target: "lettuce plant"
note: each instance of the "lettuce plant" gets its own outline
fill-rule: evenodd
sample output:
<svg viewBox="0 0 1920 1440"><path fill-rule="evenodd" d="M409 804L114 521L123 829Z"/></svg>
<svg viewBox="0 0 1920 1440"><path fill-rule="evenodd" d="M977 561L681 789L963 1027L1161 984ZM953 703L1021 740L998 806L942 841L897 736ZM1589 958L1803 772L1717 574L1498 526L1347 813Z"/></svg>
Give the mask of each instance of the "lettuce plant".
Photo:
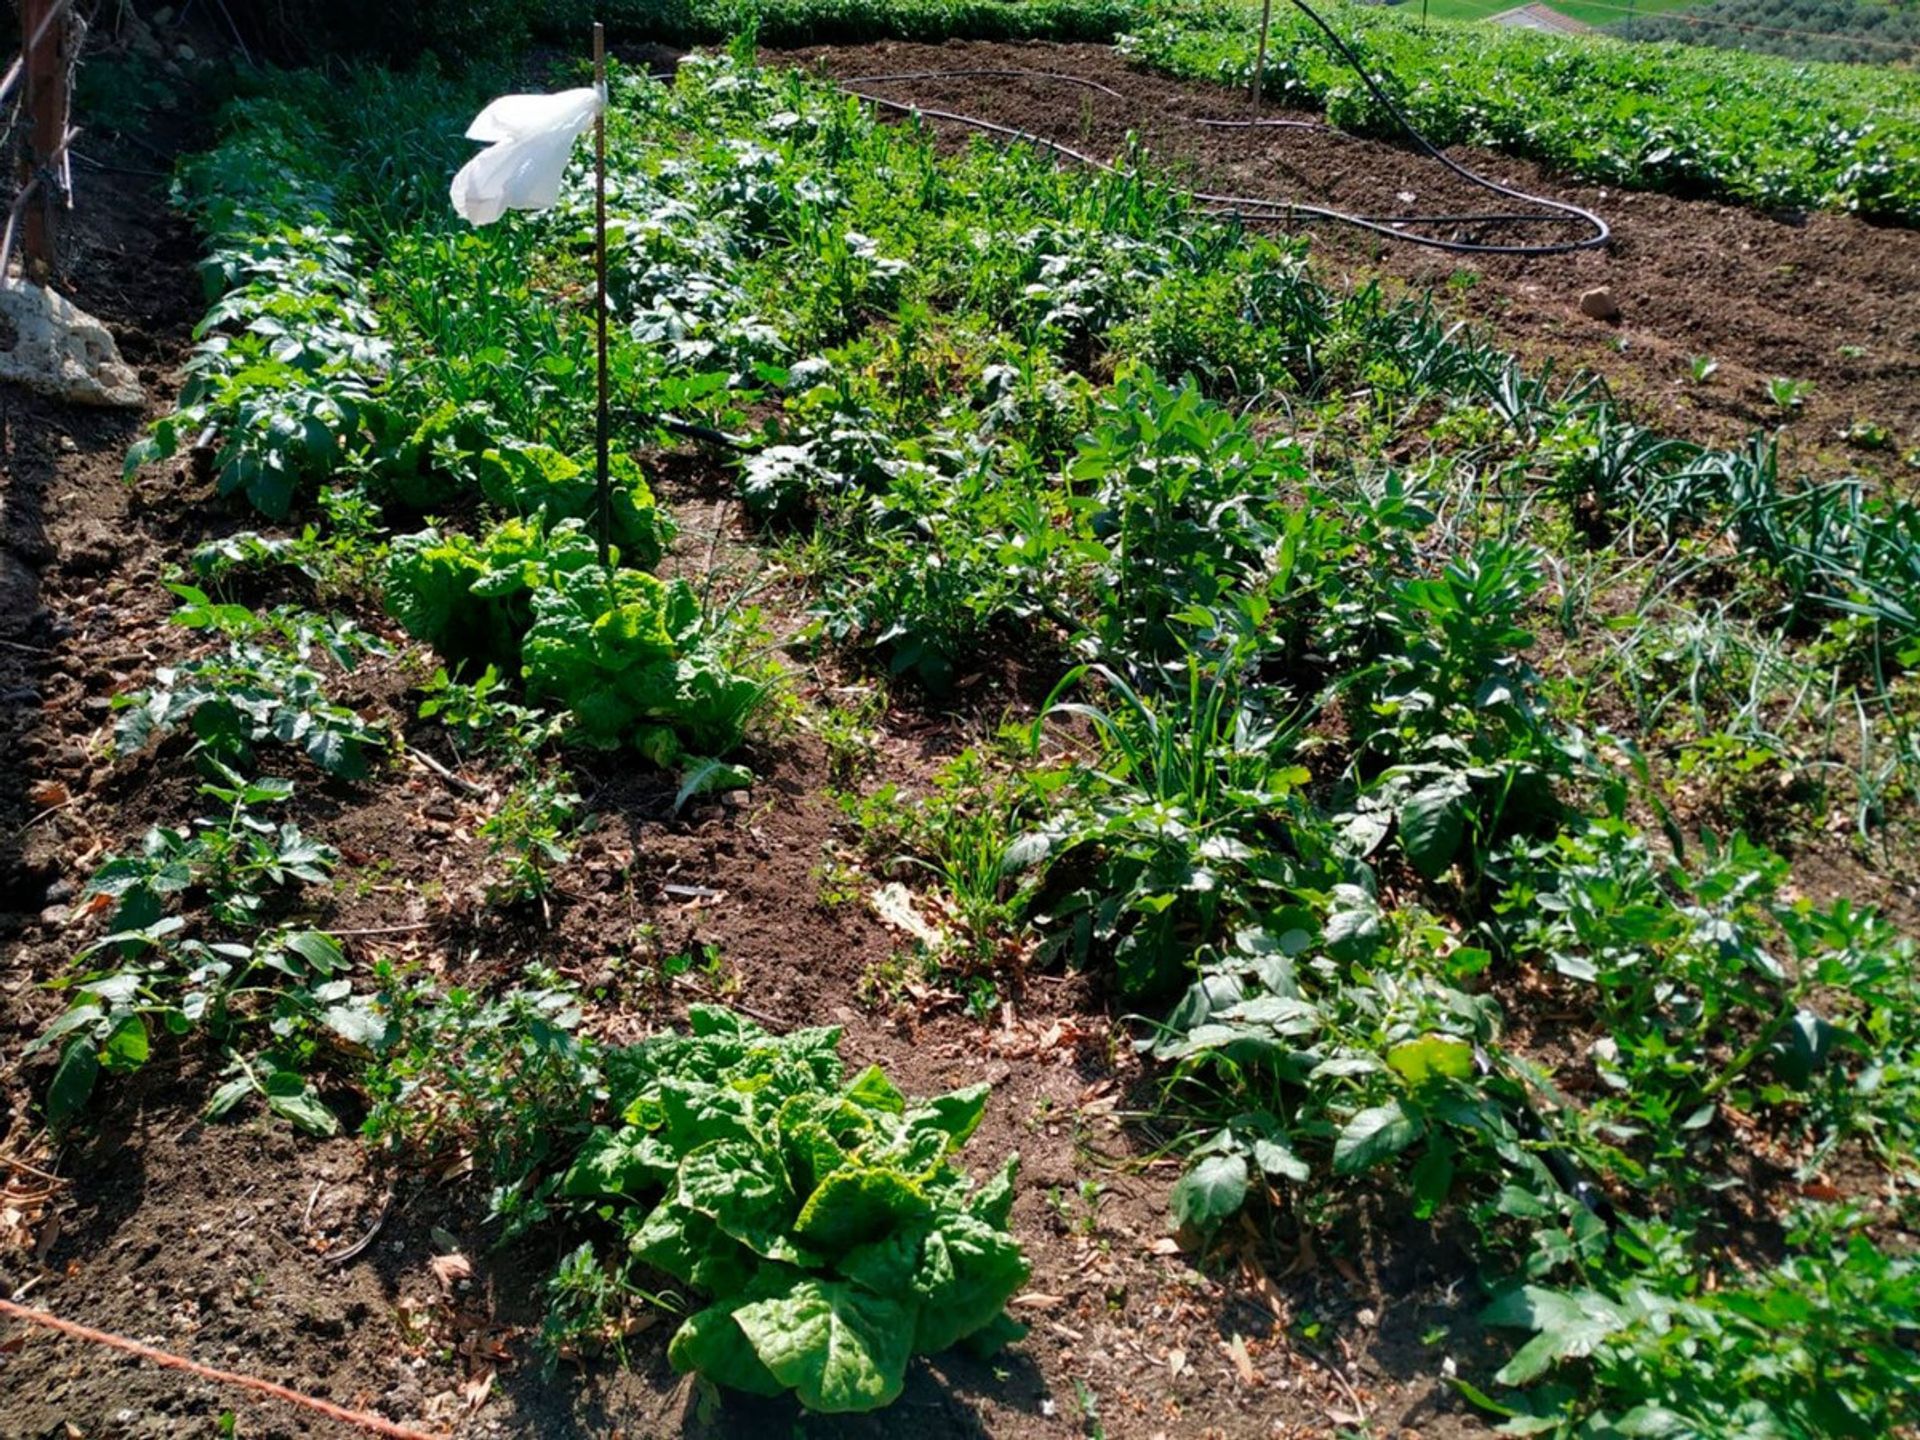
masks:
<svg viewBox="0 0 1920 1440"><path fill-rule="evenodd" d="M529 695L568 709L577 738L600 746L628 745L663 767L691 755L718 755L739 745L746 720L763 697L763 684L732 670L690 586L626 568L602 569L584 523L569 519L544 532L537 520L509 520L481 539L429 530L395 541L386 576L387 606L409 631L458 663L489 664L524 675Z"/></svg>
<svg viewBox="0 0 1920 1440"><path fill-rule="evenodd" d="M773 1397L790 1391L810 1411L845 1412L877 1410L899 1397L911 1355L936 1353L962 1341L987 1351L1021 1333L1004 1309L1030 1270L1008 1226L1017 1156L977 1189L952 1160L983 1117L989 1087L981 1083L926 1101L910 1101L874 1066L844 1084L836 1029L809 1029L778 1037L722 1008L695 1006L689 1035L668 1034L606 1056L606 1083L622 1123L596 1130L564 1177L561 1194L594 1207L622 1201L642 1208L629 1215L630 1255L708 1299L681 1324L668 1349L673 1365L727 1387Z"/></svg>

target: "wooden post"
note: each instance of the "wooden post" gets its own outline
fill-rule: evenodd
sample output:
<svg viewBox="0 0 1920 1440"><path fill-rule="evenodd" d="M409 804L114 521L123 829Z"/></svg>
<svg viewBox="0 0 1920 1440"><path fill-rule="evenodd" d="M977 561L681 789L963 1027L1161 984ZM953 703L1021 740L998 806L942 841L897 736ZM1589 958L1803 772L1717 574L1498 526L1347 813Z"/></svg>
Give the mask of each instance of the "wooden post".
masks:
<svg viewBox="0 0 1920 1440"><path fill-rule="evenodd" d="M55 219L61 194L59 161L67 138L69 114L68 78L71 23L68 14L69 0L23 0L21 7L25 89L23 98L29 119L28 142L19 177L22 187L40 181L38 190L26 201L23 231L23 271L28 278L43 284L52 276L56 246Z"/></svg>
<svg viewBox="0 0 1920 1440"><path fill-rule="evenodd" d="M610 566L612 510L610 470L610 442L606 204L606 142L605 95L606 79L603 24L595 22L593 29L594 77L603 101L595 122L595 183L597 372L596 468L599 520L599 554L602 567Z"/></svg>
<svg viewBox="0 0 1920 1440"><path fill-rule="evenodd" d="M1271 16L1272 0L1263 0L1263 7L1256 59L1256 65L1251 88L1251 103L1253 112L1257 117L1260 111L1265 59L1268 43Z"/></svg>

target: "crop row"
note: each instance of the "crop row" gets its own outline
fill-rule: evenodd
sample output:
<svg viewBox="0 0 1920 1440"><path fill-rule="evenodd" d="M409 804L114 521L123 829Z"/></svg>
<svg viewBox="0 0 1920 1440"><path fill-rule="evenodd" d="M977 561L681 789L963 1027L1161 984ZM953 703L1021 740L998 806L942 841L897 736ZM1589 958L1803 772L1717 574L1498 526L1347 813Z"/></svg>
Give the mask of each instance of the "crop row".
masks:
<svg viewBox="0 0 1920 1440"><path fill-rule="evenodd" d="M1788 209L1831 208L1906 224L1920 223L1920 84L1898 69L1813 64L1691 46L1636 44L1594 36L1558 37L1522 29L1442 22L1422 26L1412 9L1342 4L1328 7L1331 25L1352 44L1412 123L1437 145L1470 144L1538 160L1566 174L1602 183ZM1264 85L1275 101L1325 109L1333 124L1360 133L1400 139L1401 127L1303 14L1283 4L1276 9ZM1156 16L1121 40L1123 51L1174 75L1247 87L1254 71L1257 16L1243 6Z"/></svg>

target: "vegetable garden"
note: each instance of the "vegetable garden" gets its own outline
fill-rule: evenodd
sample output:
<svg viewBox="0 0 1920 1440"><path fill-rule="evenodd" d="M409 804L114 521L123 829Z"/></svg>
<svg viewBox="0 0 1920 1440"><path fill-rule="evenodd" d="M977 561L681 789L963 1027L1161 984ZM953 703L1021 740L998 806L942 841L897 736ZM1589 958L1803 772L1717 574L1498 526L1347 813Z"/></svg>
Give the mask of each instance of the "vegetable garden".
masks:
<svg viewBox="0 0 1920 1440"><path fill-rule="evenodd" d="M576 165L553 209L475 230L445 200L492 74L249 71L173 182L210 295L172 402L125 453L130 491L182 509L156 576L172 614L89 723L114 813L25 959L17 1164L104 1174L131 1113L201 1136L266 1135L370 1179L355 1230L298 1261L387 1277L359 1319L459 1401L382 1405L389 1418L445 1432L608 1433L554 1396L621 1369L650 1397L626 1424L830 1434L844 1414L949 1433L1891 1437L1920 1426L1920 1270L1913 1258L1920 1043L1912 874L1920 751L1920 511L1895 483L1793 471L1765 429L1731 447L1662 432L1593 377L1529 363L1447 315L1447 297L1331 273L1307 239L1206 212L1153 155L1089 174L1036 147L899 122L757 45L752 32L659 74L615 64L607 112L613 486L603 522L594 476L593 186ZM1437 140L1503 146L1592 179L1913 223L1920 201L1911 80L1693 51L1417 40L1403 17L1340 9ZM1245 80L1245 31L1222 12L1144 14L1122 53L1187 78ZM1283 26L1268 88L1360 133L1383 120ZM210 1393L163 1423L254 1433ZM437 1285L393 1309L394 1273L426 1248ZM498 1323L474 1321L475 1271L499 1266ZM1412 1359L1377 1360L1394 1306ZM153 1305L142 1331L191 1347Z"/></svg>

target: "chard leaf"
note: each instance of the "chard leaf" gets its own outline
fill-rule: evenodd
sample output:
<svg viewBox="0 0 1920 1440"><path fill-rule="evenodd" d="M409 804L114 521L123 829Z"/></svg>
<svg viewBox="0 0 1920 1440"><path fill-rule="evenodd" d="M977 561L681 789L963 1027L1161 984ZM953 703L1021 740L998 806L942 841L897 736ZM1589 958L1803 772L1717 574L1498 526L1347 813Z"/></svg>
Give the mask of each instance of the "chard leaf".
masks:
<svg viewBox="0 0 1920 1440"><path fill-rule="evenodd" d="M805 1261L786 1234L798 1204L780 1157L761 1145L734 1141L716 1141L696 1148L683 1159L678 1172L677 1197L683 1204L712 1218L720 1229L762 1255L797 1264Z"/></svg>
<svg viewBox="0 0 1920 1440"><path fill-rule="evenodd" d="M868 1067L849 1085L845 1093L845 1099L864 1108L896 1116L902 1115L906 1109L906 1098L886 1076L880 1066L876 1064Z"/></svg>
<svg viewBox="0 0 1920 1440"><path fill-rule="evenodd" d="M752 1251L720 1230L712 1219L671 1198L657 1205L630 1241L630 1252L638 1259L688 1285L712 1295L736 1296L748 1285L760 1263Z"/></svg>
<svg viewBox="0 0 1920 1440"><path fill-rule="evenodd" d="M923 1299L914 1335L914 1350L919 1353L935 1354L993 1323L1031 1274L1017 1241L1004 1230L963 1216L947 1220L926 1237L917 1287Z"/></svg>
<svg viewBox="0 0 1920 1440"><path fill-rule="evenodd" d="M692 1315L677 1330L668 1346L668 1359L675 1369L683 1373L697 1373L720 1386L770 1398L782 1394L786 1388L761 1360L747 1336L734 1319L734 1311L743 1300L738 1297L732 1301L711 1306Z"/></svg>
<svg viewBox="0 0 1920 1440"><path fill-rule="evenodd" d="M617 1132L598 1126L584 1143L562 1180L561 1193L570 1198L587 1198L635 1193L661 1180L647 1151L648 1133L636 1127L627 1127Z"/></svg>
<svg viewBox="0 0 1920 1440"><path fill-rule="evenodd" d="M1006 1228L1015 1196L1014 1186L1019 1164L1019 1156L1017 1152L1009 1157L1000 1171L981 1185L968 1202L968 1213L976 1219L1000 1229Z"/></svg>
<svg viewBox="0 0 1920 1440"><path fill-rule="evenodd" d="M797 1239L828 1254L839 1254L852 1246L881 1236L896 1225L908 1224L925 1217L931 1207L921 1189L898 1170L851 1165L826 1177L804 1206L792 1229Z"/></svg>
<svg viewBox="0 0 1920 1440"><path fill-rule="evenodd" d="M940 1131L947 1136L949 1148L959 1148L970 1138L983 1118L991 1086L984 1082L929 1099L906 1114L908 1126L925 1125Z"/></svg>

